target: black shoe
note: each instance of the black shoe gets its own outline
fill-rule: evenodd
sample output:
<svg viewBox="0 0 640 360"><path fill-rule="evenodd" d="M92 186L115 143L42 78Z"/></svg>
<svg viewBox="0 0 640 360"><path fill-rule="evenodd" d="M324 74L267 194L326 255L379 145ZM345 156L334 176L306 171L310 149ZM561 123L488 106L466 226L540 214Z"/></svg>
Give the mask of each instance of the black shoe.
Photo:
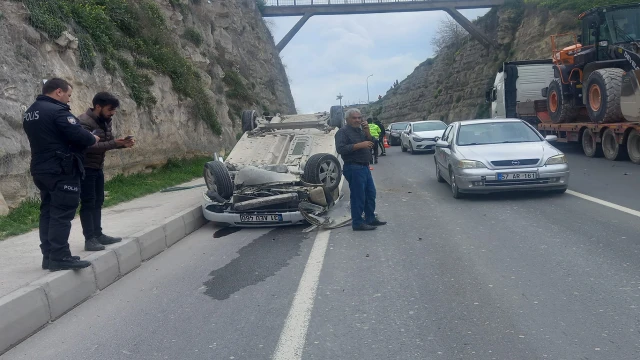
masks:
<svg viewBox="0 0 640 360"><path fill-rule="evenodd" d="M43 257L42 264L42 269L44 270L48 270L50 265L49 266L50 261L48 257ZM76 260L80 260L80 257L78 256L72 256L72 258Z"/></svg>
<svg viewBox="0 0 640 360"><path fill-rule="evenodd" d="M382 226L387 224L387 222L381 221L377 219L375 220L371 223L368 225L375 226Z"/></svg>
<svg viewBox="0 0 640 360"><path fill-rule="evenodd" d="M79 269L85 268L91 266L91 263L87 261L76 259L70 256L64 258L60 260L49 260L49 270L53 272L54 271L62 270Z"/></svg>
<svg viewBox="0 0 640 360"><path fill-rule="evenodd" d="M376 228L377 227L366 224L362 224L358 226L353 228L354 231L364 231L375 230Z"/></svg>
<svg viewBox="0 0 640 360"><path fill-rule="evenodd" d="M378 160L376 159L374 162L374 164L378 164Z"/></svg>
<svg viewBox="0 0 640 360"><path fill-rule="evenodd" d="M103 245L108 245L117 243L123 240L122 239L122 238L108 236L103 234L97 237L96 238L97 242Z"/></svg>
<svg viewBox="0 0 640 360"><path fill-rule="evenodd" d="M383 153L379 156L386 156L386 153Z"/></svg>
<svg viewBox="0 0 640 360"><path fill-rule="evenodd" d="M100 244L96 238L91 238L93 239L86 240L85 243L85 251L100 251L105 249L105 245Z"/></svg>

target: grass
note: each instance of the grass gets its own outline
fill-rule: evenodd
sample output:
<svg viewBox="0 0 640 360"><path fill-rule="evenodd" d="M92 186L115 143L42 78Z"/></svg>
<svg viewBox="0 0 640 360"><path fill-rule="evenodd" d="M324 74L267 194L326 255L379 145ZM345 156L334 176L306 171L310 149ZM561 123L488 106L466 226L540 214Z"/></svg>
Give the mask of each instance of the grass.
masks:
<svg viewBox="0 0 640 360"><path fill-rule="evenodd" d="M102 58L102 64L108 73L117 74L119 69L131 96L139 107L150 109L156 105L156 100L150 89L153 84L151 73L163 74L171 78L173 90L181 96L193 100L194 115L209 126L213 133L218 135L222 133L213 104L206 94L206 87L194 65L182 56L179 47L158 4L151 0L22 0L28 11L30 24L55 39L68 29L77 34L84 34L79 39L82 69L91 71L97 63L96 59L99 54ZM197 45L202 45L203 36L194 29L188 28L186 34L187 39ZM178 6L181 11L188 11L189 7L177 0L171 0L172 7Z"/></svg>
<svg viewBox="0 0 640 360"><path fill-rule="evenodd" d="M568 10L575 11L577 16L579 12L587 10L594 7L611 5L626 4L632 2L628 0L525 0L525 3L529 3L544 6L554 10Z"/></svg>
<svg viewBox="0 0 640 360"><path fill-rule="evenodd" d="M205 157L197 157L190 159L171 159L163 166L150 172L125 176L119 175L106 182L105 189L109 194L105 201L104 207L112 206L160 191L160 190L187 182L202 176L203 166L211 158ZM29 199L24 201L6 216L0 216L0 240L28 232L38 227L40 199Z"/></svg>

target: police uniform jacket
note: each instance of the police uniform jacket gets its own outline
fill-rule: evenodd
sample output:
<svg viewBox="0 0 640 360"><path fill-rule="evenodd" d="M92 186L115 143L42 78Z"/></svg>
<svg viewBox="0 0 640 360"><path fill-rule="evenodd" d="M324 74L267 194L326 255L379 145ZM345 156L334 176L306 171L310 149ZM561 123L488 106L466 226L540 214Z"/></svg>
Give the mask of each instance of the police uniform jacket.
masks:
<svg viewBox="0 0 640 360"><path fill-rule="evenodd" d="M65 174L69 175L76 171L83 172L82 159L82 152L97 141L92 134L81 127L79 121L70 111L70 106L45 95L39 95L36 100L26 111L23 117L23 127L30 142L31 154L31 160L30 171L33 176L48 174L56 175Z"/></svg>

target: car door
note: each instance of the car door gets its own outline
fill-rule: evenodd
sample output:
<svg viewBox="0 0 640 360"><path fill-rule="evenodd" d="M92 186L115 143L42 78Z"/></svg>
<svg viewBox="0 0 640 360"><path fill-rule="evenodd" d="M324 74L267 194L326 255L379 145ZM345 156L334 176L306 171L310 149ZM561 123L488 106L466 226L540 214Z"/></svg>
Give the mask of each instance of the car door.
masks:
<svg viewBox="0 0 640 360"><path fill-rule="evenodd" d="M450 149L446 148L436 147L436 159L441 172L447 173L448 171L449 157L451 153ZM443 136L440 140L444 141L451 145L451 141L453 132L454 124L450 124L444 131Z"/></svg>
<svg viewBox="0 0 640 360"><path fill-rule="evenodd" d="M409 136L411 129L411 124L407 124L407 127L402 131L401 136L401 146L408 148L408 142Z"/></svg>

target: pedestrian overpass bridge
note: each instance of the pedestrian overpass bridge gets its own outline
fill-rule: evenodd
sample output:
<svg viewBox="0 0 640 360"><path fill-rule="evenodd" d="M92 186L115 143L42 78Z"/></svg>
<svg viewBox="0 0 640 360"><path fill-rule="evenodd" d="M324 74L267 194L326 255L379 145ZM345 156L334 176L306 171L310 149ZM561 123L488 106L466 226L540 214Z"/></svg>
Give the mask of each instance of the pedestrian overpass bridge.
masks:
<svg viewBox="0 0 640 360"><path fill-rule="evenodd" d="M465 29L469 32L472 37L486 47L497 47L495 41L489 38L457 10L462 9L486 8L504 5L506 0L266 0L266 5L262 11L263 17L303 16L277 45L278 51L282 51L285 47L311 16L318 15L338 15L384 13L427 11L445 11Z"/></svg>

